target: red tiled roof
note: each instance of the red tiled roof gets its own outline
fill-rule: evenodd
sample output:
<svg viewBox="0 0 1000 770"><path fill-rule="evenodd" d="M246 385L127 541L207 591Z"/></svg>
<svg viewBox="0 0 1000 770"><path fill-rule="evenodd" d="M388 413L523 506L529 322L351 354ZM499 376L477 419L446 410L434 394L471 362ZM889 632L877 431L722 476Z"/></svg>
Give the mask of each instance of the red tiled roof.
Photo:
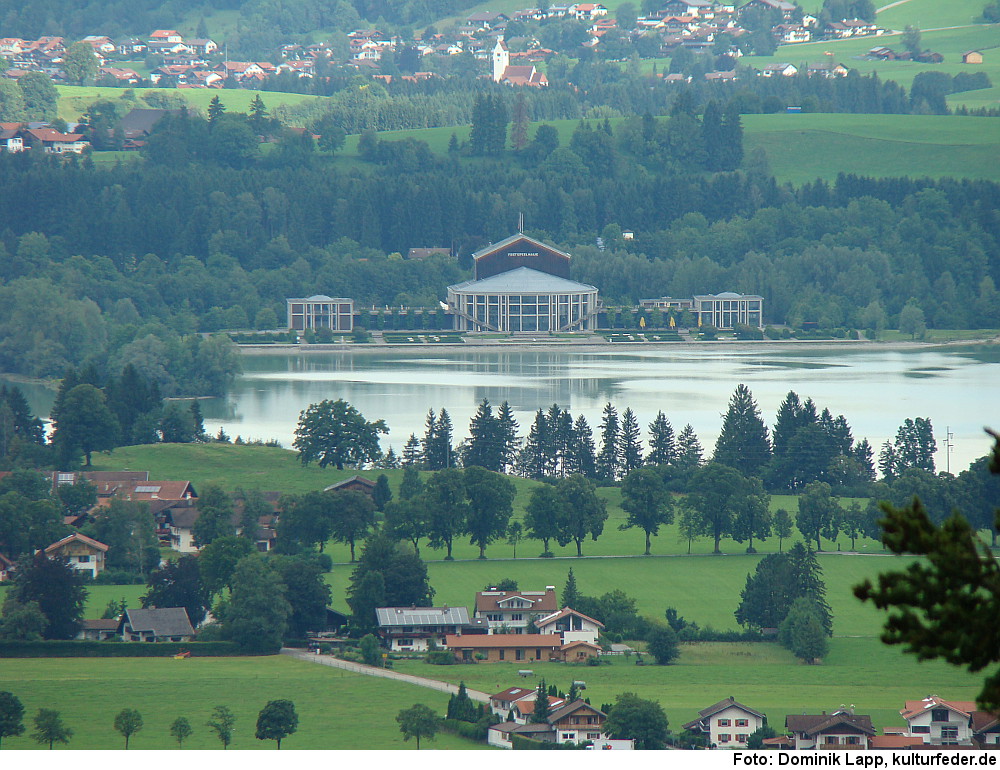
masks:
<svg viewBox="0 0 1000 770"><path fill-rule="evenodd" d="M71 542L76 541L86 544L105 552L110 548L105 544L88 537L77 532L62 539L52 544L45 549L46 554L50 553Z"/></svg>
<svg viewBox="0 0 1000 770"><path fill-rule="evenodd" d="M575 615L584 619L602 628L606 627L603 623L571 608L563 608L557 612L547 616L540 618L535 621L537 627L542 627L563 618L571 615Z"/></svg>

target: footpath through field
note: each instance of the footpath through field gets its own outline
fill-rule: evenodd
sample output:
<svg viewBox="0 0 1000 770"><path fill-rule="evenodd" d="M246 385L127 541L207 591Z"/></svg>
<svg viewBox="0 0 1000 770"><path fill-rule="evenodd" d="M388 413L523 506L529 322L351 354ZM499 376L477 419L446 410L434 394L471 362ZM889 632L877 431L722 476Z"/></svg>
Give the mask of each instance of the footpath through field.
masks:
<svg viewBox="0 0 1000 770"><path fill-rule="evenodd" d="M396 672L388 669L384 669L334 658L333 656L317 654L289 648L281 648L280 653L299 660L339 668L359 674L396 680L435 690L454 694L458 692L459 686L427 678ZM485 693L467 688L468 696L474 701L485 704L489 702L489 696Z"/></svg>

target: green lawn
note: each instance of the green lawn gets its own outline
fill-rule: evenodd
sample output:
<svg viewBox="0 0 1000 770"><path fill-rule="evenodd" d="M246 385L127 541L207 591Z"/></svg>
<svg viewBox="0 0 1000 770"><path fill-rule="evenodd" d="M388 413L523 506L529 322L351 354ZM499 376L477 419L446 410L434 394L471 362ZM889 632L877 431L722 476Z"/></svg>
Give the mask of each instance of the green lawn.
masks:
<svg viewBox="0 0 1000 770"><path fill-rule="evenodd" d="M274 742L254 739L256 715L268 700L284 698L294 701L299 718L299 730L283 742L283 749L414 749L415 742L404 743L394 718L400 709L422 702L443 715L449 695L400 682L370 677L278 656L244 658L30 659L8 659L0 662L1 685L24 702L27 731L21 738L4 738L3 749L39 748L30 738L31 719L40 707L57 709L74 733L69 749L120 749L124 740L113 729L114 716L123 708L135 708L143 715L144 728L131 739L130 749L176 749L168 730L175 717L186 716L195 731L184 748L221 749L221 745L205 724L216 704L230 707L237 719L232 749L274 749ZM454 735L440 734L434 742L422 744L427 748L472 749L485 747Z"/></svg>
<svg viewBox="0 0 1000 770"><path fill-rule="evenodd" d="M247 112L251 101L259 93L266 106L271 109L279 105L293 105L320 97L308 95L276 92L262 92L240 89L163 89L163 92L173 96L181 96L193 107L205 112L211 99L217 95L229 111ZM94 101L101 99L114 101L120 99L125 89L117 88L89 86L57 86L59 93L58 112L60 117L68 121L76 121ZM138 100L136 106L141 107L147 106L141 99L145 89L134 89Z"/></svg>
<svg viewBox="0 0 1000 770"><path fill-rule="evenodd" d="M801 184L819 178L831 180L840 172L879 177L898 176L964 177L1000 180L1000 119L948 116L822 114L743 115L746 152L762 148L766 153L772 170L779 181Z"/></svg>
<svg viewBox="0 0 1000 770"><path fill-rule="evenodd" d="M396 661L396 670L455 682L464 681L471 688L494 692L519 684L534 685L538 676L566 691L574 679L586 682L585 694L594 705L611 702L618 693L628 691L662 703L673 731L679 731L682 724L696 717L698 710L729 696L766 713L770 724L781 732L786 713L815 713L853 704L860 714L871 714L875 727L904 726L898 712L905 700L921 698L930 693L957 700L974 700L981 679L940 663L920 663L896 649L887 647L874 639L832 639L830 654L821 665L805 666L777 644L728 644L702 643L684 646L677 664L665 667L635 665L634 659L618 658L613 664L595 667L556 663L504 663L448 666L433 666L417 661ZM520 669L532 670L535 676L523 680L515 672Z"/></svg>
<svg viewBox="0 0 1000 770"><path fill-rule="evenodd" d="M907 2L888 9L876 15L878 23L892 29L902 29L909 24L924 29L970 24L980 15L985 4L983 0L950 0L946 3L939 0L907 0ZM890 2L878 2L876 6L888 5Z"/></svg>

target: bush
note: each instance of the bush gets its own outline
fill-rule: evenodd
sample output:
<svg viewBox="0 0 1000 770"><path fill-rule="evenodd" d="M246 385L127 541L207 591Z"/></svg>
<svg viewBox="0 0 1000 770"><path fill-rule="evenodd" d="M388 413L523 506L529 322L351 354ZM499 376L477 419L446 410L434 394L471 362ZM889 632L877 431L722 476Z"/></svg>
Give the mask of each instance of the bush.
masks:
<svg viewBox="0 0 1000 770"><path fill-rule="evenodd" d="M764 335L769 339L774 340L781 339L782 335L782 331L771 326L767 326L764 331Z"/></svg>
<svg viewBox="0 0 1000 770"><path fill-rule="evenodd" d="M143 585L146 581L145 577L140 573L133 572L117 568L110 568L104 570L95 578L90 582L95 585Z"/></svg>
<svg viewBox="0 0 1000 770"><path fill-rule="evenodd" d="M434 665L451 665L455 663L454 653L446 650L429 651L425 657L425 662Z"/></svg>
<svg viewBox="0 0 1000 770"><path fill-rule="evenodd" d="M442 722L442 729L446 732L459 735L475 741L486 741L489 727L489 723L485 720L480 720L475 723L454 719L444 719Z"/></svg>

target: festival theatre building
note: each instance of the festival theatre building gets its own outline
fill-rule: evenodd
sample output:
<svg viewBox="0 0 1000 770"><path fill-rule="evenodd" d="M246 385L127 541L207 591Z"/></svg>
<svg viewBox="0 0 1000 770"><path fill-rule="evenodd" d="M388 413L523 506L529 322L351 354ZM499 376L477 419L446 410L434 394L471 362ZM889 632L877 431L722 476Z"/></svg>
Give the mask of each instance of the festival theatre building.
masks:
<svg viewBox="0 0 1000 770"><path fill-rule="evenodd" d="M453 315L455 331L536 332L593 330L597 326L598 288L569 280L570 255L519 233L481 250L473 255L475 270L475 280L448 287L448 310Z"/></svg>

